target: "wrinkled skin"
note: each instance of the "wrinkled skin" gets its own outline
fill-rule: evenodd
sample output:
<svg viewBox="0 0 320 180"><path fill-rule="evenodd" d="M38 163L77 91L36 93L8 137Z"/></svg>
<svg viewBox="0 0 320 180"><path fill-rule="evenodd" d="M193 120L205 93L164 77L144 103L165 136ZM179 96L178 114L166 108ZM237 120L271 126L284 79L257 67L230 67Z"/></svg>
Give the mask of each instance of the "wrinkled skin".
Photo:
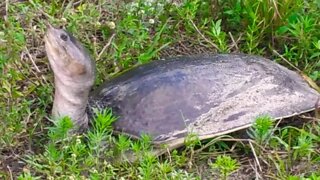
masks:
<svg viewBox="0 0 320 180"><path fill-rule="evenodd" d="M54 102L52 112L55 119L60 117L69 116L77 127L83 129L88 126L88 117L86 110L89 92L94 82L95 77L94 72L95 67L88 54L79 42L74 37L63 30L55 28L48 24L48 29L45 38L45 46L48 58L52 69L54 73L55 91Z"/></svg>
<svg viewBox="0 0 320 180"><path fill-rule="evenodd" d="M155 144L169 144L169 149L181 146L186 135L191 132L197 134L200 139L204 139L246 128L252 124L257 116L268 114L276 119L287 117L314 110L319 94L314 90L296 73L269 60L256 56L227 54L213 55L202 55L190 57L180 57L157 61L134 68L108 81L89 95L90 90L94 81L94 65L88 54L77 40L72 36L63 30L49 26L45 39L48 57L55 76L55 94L53 112L54 117L70 116L78 127L87 127L89 119L92 115L91 108L111 108L118 119L114 124L115 131L138 138L143 133L151 135ZM85 111L88 103L89 113Z"/></svg>

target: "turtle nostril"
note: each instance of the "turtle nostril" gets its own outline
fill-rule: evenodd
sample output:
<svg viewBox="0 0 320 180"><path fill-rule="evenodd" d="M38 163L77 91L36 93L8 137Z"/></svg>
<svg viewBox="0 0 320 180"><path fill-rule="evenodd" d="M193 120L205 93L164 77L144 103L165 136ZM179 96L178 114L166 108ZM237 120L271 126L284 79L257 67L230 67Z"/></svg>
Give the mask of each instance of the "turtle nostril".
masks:
<svg viewBox="0 0 320 180"><path fill-rule="evenodd" d="M63 41L67 41L68 40L68 36L65 34L61 34L60 37Z"/></svg>

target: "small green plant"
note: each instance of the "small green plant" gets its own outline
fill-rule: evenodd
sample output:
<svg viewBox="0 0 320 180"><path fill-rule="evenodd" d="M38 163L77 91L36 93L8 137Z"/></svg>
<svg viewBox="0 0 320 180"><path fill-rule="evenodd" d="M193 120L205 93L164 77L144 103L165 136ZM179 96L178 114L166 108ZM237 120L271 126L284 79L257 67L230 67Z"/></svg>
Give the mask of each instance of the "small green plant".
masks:
<svg viewBox="0 0 320 180"><path fill-rule="evenodd" d="M36 177L32 176L30 172L28 171L29 172L25 172L18 176L17 180L37 180L42 179L40 177Z"/></svg>
<svg viewBox="0 0 320 180"><path fill-rule="evenodd" d="M126 135L121 134L118 136L118 140L116 142L116 146L120 154L121 154L127 151L130 147L132 142Z"/></svg>
<svg viewBox="0 0 320 180"><path fill-rule="evenodd" d="M253 138L257 143L261 145L264 144L268 144L268 140L269 140L272 133L273 127L273 120L268 116L261 116L257 118L252 127L250 127L247 133L248 133L249 137Z"/></svg>
<svg viewBox="0 0 320 180"><path fill-rule="evenodd" d="M192 149L197 145L201 145L201 142L199 138L196 134L192 133L189 133L186 137L184 141L185 146L188 148Z"/></svg>
<svg viewBox="0 0 320 180"><path fill-rule="evenodd" d="M307 157L309 161L311 159L312 152L313 154L315 150L314 149L315 145L313 143L313 139L314 138L310 137L309 133L305 132L301 132L301 133L297 138L297 142L296 146L293 147L293 159L295 160L299 158L297 157Z"/></svg>
<svg viewBox="0 0 320 180"><path fill-rule="evenodd" d="M232 159L230 156L224 155L219 155L214 163L211 163L210 165L212 169L218 169L221 175L221 179L226 180L229 175L237 170L238 170L239 166L240 166L236 159Z"/></svg>
<svg viewBox="0 0 320 180"><path fill-rule="evenodd" d="M95 110L95 115L96 115L94 120L93 127L96 132L104 133L112 131L112 123L114 123L115 122L117 118L113 116L112 111L110 109L106 109L101 111Z"/></svg>
<svg viewBox="0 0 320 180"><path fill-rule="evenodd" d="M174 168L167 160L163 162L158 164L157 167L158 168L159 168L161 175L164 176L167 174L168 174L174 171Z"/></svg>
<svg viewBox="0 0 320 180"><path fill-rule="evenodd" d="M196 17L196 14L201 2L200 0L186 0L181 6L177 7L177 11L180 17L187 21L192 20Z"/></svg>
<svg viewBox="0 0 320 180"><path fill-rule="evenodd" d="M285 45L285 51L284 56L295 65L295 66L304 71L312 74L311 79L318 80L317 68L318 68L320 64L319 57L320 56L319 51L319 41L317 29L318 28L317 23L319 20L312 15L305 16L298 13L299 14L294 14L288 18L288 24L278 29L278 34L284 36L293 40L300 43L297 43Z"/></svg>
<svg viewBox="0 0 320 180"><path fill-rule="evenodd" d="M222 32L221 25L222 20L221 19L214 22L212 22L211 31L208 33L213 37L214 41L218 44L219 51L223 52L227 52L228 50L228 46L226 40L226 34L223 30Z"/></svg>
<svg viewBox="0 0 320 180"><path fill-rule="evenodd" d="M103 170L105 176L105 173L113 175L113 168L105 165L103 160L105 160L112 155L110 145L112 145L113 139L111 136L111 124L117 119L112 114L110 110L104 110L100 112L96 111L96 118L94 119L92 129L83 135L69 135L72 133L72 120L68 117L64 117L56 121L53 127L49 127L49 143L45 146L45 150L44 154L29 157L26 161L31 163L33 166L33 170L42 172L49 176L55 176L62 177L67 176L68 171L73 172L75 177L80 177L80 173L84 171L88 172L91 176L95 176L96 173ZM95 171L93 171L89 168L95 165ZM42 166L39 164L49 164L46 166ZM66 174L64 174L65 170Z"/></svg>
<svg viewBox="0 0 320 180"><path fill-rule="evenodd" d="M290 176L286 179L291 180L319 180L320 178L320 176L315 173L310 174L312 175L306 177L300 176Z"/></svg>
<svg viewBox="0 0 320 180"><path fill-rule="evenodd" d="M254 18L250 25L249 23L249 25L246 34L246 38L245 51L246 51L250 54L261 54L261 51L262 53L264 49L259 49L258 47L261 42L262 34L260 34L261 29L262 25L263 22L257 21L259 20L255 18L257 17L252 17Z"/></svg>
<svg viewBox="0 0 320 180"><path fill-rule="evenodd" d="M139 165L138 169L142 178L145 179L153 179L151 178L155 176L154 172L155 174L154 168L156 168L156 166L157 158L153 154L149 152L145 152L141 161L140 162L140 167Z"/></svg>
<svg viewBox="0 0 320 180"><path fill-rule="evenodd" d="M170 155L173 160L173 161L175 165L175 166L180 167L185 167L187 164L188 158L186 154L186 151L184 151L180 153L176 150L173 150Z"/></svg>
<svg viewBox="0 0 320 180"><path fill-rule="evenodd" d="M68 137L68 133L71 129L73 127L73 123L71 119L70 118L66 116L67 117L63 117L53 122L55 126L47 128L49 129L49 136L52 141L61 140L62 140Z"/></svg>

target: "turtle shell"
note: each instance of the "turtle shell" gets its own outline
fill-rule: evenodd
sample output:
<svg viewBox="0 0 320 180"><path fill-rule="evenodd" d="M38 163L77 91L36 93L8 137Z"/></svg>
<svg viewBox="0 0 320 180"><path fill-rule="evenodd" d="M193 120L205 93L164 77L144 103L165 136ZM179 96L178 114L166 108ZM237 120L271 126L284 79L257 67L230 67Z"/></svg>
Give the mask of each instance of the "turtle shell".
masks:
<svg viewBox="0 0 320 180"><path fill-rule="evenodd" d="M129 70L106 82L92 93L89 102L90 107L107 108L112 108L114 114L119 118L114 124L114 130L138 138L142 133L151 135L155 144L170 144L175 147L183 143L184 137L189 133L197 134L201 140L245 128L250 126L258 116L268 115L276 119L293 116L305 112L312 111L320 94L313 89L296 73L270 60L256 56L237 54L218 54L216 55L203 55L188 57L179 57L151 62Z"/></svg>

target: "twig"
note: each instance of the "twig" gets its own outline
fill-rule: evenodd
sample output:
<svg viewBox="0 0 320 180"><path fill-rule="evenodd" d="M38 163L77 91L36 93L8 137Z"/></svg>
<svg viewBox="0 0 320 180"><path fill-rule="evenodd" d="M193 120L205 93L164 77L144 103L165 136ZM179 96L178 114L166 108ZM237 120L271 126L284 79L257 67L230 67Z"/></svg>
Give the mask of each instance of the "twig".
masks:
<svg viewBox="0 0 320 180"><path fill-rule="evenodd" d="M63 0L61 7L63 7L61 9L65 6L66 0ZM73 2L72 0L71 2Z"/></svg>
<svg viewBox="0 0 320 180"><path fill-rule="evenodd" d="M235 41L233 36L231 32L228 33L233 43L229 49L229 50L233 48L234 47L236 47L237 52L239 49L238 45L237 47L237 42Z"/></svg>
<svg viewBox="0 0 320 180"><path fill-rule="evenodd" d="M231 138L226 135L222 136L219 136L213 139L209 142L207 143L199 149L195 151L195 153L199 153L205 149L206 148L210 146L218 141L228 140L231 141L235 141L243 143L242 142L241 140L239 141L236 140ZM229 138L227 139L222 139L224 138Z"/></svg>
<svg viewBox="0 0 320 180"><path fill-rule="evenodd" d="M273 0L272 0L275 10L274 14L275 14L273 18L275 18L276 15L278 15L280 19L282 18L281 14L280 14L277 6L277 2Z"/></svg>
<svg viewBox="0 0 320 180"><path fill-rule="evenodd" d="M273 54L274 53L287 63L293 68L300 73L301 73L301 70L299 69L290 62L275 50L273 50Z"/></svg>
<svg viewBox="0 0 320 180"><path fill-rule="evenodd" d="M101 57L104 52L110 45L112 41L116 34L114 32L109 39L107 43L103 48L99 54L98 55L96 59L98 61Z"/></svg>
<svg viewBox="0 0 320 180"><path fill-rule="evenodd" d="M70 6L74 6L73 5L74 0L69 1L67 5L65 7L66 0L64 0L63 5L62 3L61 13L62 11L61 16L63 17L66 11L72 7Z"/></svg>
<svg viewBox="0 0 320 180"><path fill-rule="evenodd" d="M40 8L37 7L33 1L34 0L29 0L28 2L33 5L36 9L49 19L51 20L55 19L54 18L45 12Z"/></svg>
<svg viewBox="0 0 320 180"><path fill-rule="evenodd" d="M273 135L276 130L281 122L282 122L283 118L282 118L278 120L276 124L272 130L272 132L271 132L269 137L268 140L270 140L272 136L270 135ZM267 142L264 147L264 149L267 145Z"/></svg>
<svg viewBox="0 0 320 180"><path fill-rule="evenodd" d="M28 80L33 84L37 86L39 86L31 80L29 79L31 78L28 78L19 66L16 62L13 62L13 64L20 73ZM37 74L36 77L38 78Z"/></svg>
<svg viewBox="0 0 320 180"><path fill-rule="evenodd" d="M260 163L256 154L253 146L251 142L249 140L249 144L251 148L256 161L259 168L260 172L262 172L262 167L261 169Z"/></svg>
<svg viewBox="0 0 320 180"><path fill-rule="evenodd" d="M38 73L42 72L40 70L35 63L32 57L32 56L26 47L25 48L25 49L29 58L31 61L33 65L36 69L36 70ZM41 75L42 80L43 79L46 84L48 84L48 82L47 81L43 75ZM38 75L38 74L33 71L30 71L39 79L40 79ZM30 82L36 85L35 83L26 76L25 76ZM22 60L24 57L25 53L22 53L20 59ZM15 64L16 66L20 71L21 73L22 71L17 64Z"/></svg>
<svg viewBox="0 0 320 180"><path fill-rule="evenodd" d="M27 47L25 47L25 49L29 58L31 61L37 72L41 72L35 62Z"/></svg>
<svg viewBox="0 0 320 180"><path fill-rule="evenodd" d="M255 142L254 140L250 139L235 139L229 138L231 139L225 139L221 138L220 141L231 141L242 142L240 143L245 142L250 142L254 144L259 147L262 151L266 151L266 149L262 146Z"/></svg>
<svg viewBox="0 0 320 180"><path fill-rule="evenodd" d="M202 151L206 148L210 146L216 142L219 141L237 142L241 143L243 146L244 144L243 142L253 143L257 146L263 151L265 152L266 150L265 148L254 141L255 140L249 139L239 139L228 137L227 136L227 135L224 136L218 137L212 140L199 149L194 152L197 153L198 153Z"/></svg>
<svg viewBox="0 0 320 180"><path fill-rule="evenodd" d="M166 148L166 150L168 154L169 159L169 163L173 162L172 161L171 154L169 148Z"/></svg>
<svg viewBox="0 0 320 180"><path fill-rule="evenodd" d="M4 19L6 23L7 21L8 14L9 6L9 0L6 0L5 3L6 3L5 6L5 14Z"/></svg>
<svg viewBox="0 0 320 180"><path fill-rule="evenodd" d="M298 116L306 120L316 121L320 121L320 119L315 117L310 117L303 115ZM317 111L316 112L317 114Z"/></svg>
<svg viewBox="0 0 320 180"><path fill-rule="evenodd" d="M82 3L83 0L79 0L79 1L73 3L73 6L77 6Z"/></svg>
<svg viewBox="0 0 320 180"><path fill-rule="evenodd" d="M255 180L259 180L261 177L257 169L257 163L254 162L254 166L251 162L250 160L249 163L250 167L254 170L255 174Z"/></svg>
<svg viewBox="0 0 320 180"><path fill-rule="evenodd" d="M13 180L12 170L11 169L9 165L7 165L7 168L9 172L10 178L12 180Z"/></svg>
<svg viewBox="0 0 320 180"><path fill-rule="evenodd" d="M218 50L220 50L216 44L215 44L211 41L206 38L200 31L191 19L190 21L191 23L196 30L203 39L211 45Z"/></svg>

